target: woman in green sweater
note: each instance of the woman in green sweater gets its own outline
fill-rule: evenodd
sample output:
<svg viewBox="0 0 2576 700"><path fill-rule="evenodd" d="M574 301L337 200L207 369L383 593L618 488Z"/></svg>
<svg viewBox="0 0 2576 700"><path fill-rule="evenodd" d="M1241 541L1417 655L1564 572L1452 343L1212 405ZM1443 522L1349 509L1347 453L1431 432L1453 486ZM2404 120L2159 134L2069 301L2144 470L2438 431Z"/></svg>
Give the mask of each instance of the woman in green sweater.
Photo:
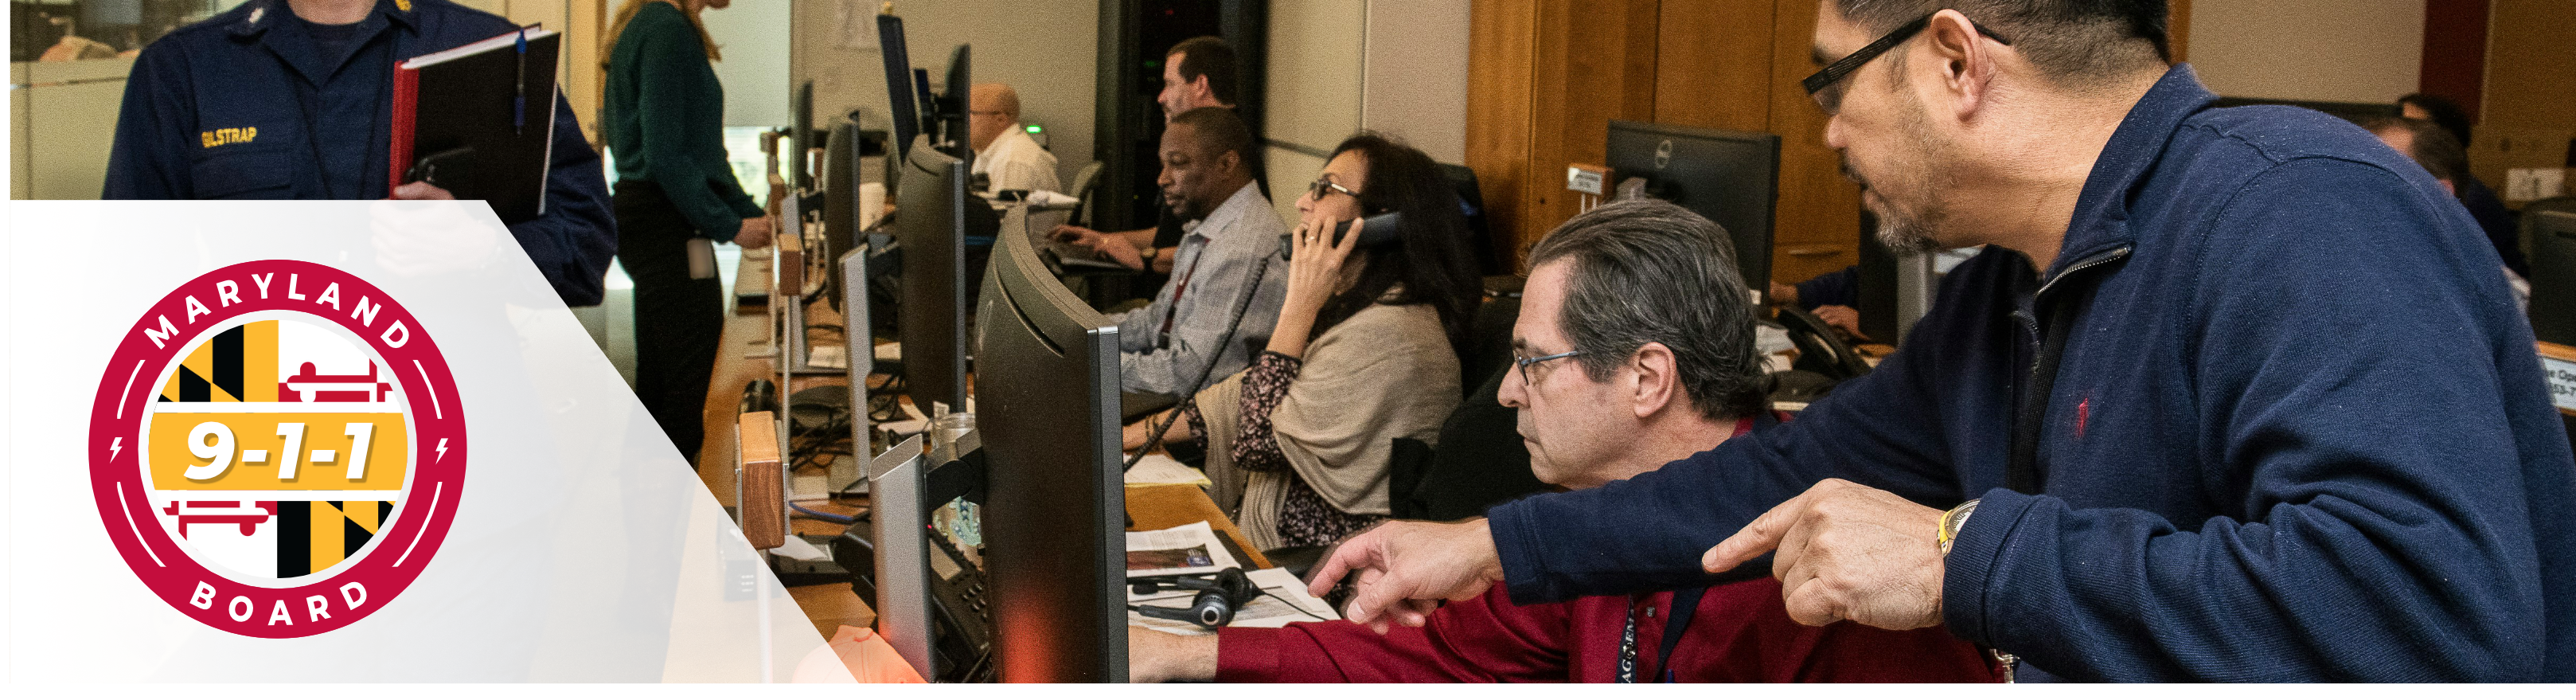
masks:
<svg viewBox="0 0 2576 700"><path fill-rule="evenodd" d="M768 245L771 221L734 178L723 147L723 90L710 64L720 56L698 17L703 10L729 7L730 0L626 0L611 25L603 124L615 165L613 204L621 238L617 258L633 281L637 356L636 389L639 398L684 457L695 463L704 435L704 404L722 328L722 290L712 262L712 242L733 241L749 249Z"/></svg>

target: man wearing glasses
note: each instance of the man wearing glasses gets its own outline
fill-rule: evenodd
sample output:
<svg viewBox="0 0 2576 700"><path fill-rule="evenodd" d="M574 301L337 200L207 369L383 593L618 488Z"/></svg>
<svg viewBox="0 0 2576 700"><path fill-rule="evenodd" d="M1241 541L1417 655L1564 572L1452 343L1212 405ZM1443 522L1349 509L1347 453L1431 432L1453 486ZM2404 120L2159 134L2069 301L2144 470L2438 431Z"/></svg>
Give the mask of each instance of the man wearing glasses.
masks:
<svg viewBox="0 0 2576 700"><path fill-rule="evenodd" d="M1021 105L1016 90L1007 84L987 83L975 86L970 97L969 128L971 145L976 156L972 168L974 175L986 176L985 191L1018 190L1060 191L1062 187L1057 170L1058 160L1028 136L1020 121Z"/></svg>
<svg viewBox="0 0 2576 700"><path fill-rule="evenodd" d="M1804 85L1832 117L1825 131L1896 248L1989 246L1953 271L1902 351L1793 421L1622 483L1517 501L1461 524L1392 523L1353 538L1316 572L1319 585L1362 571L1349 616L1357 622L1418 624L1439 599L1465 599L1501 580L1518 603L1705 585L1711 574L1779 577L1790 616L1809 625L1845 620L1896 630L1936 625L2009 658L2023 680L2576 680L2576 466L2491 246L2429 176L2358 128L2320 114L2280 107L2218 108L2187 66L2167 65L2163 2L2082 0L1822 0L1814 54L1827 67Z"/></svg>
<svg viewBox="0 0 2576 700"><path fill-rule="evenodd" d="M1513 335L1516 369L1503 380L1499 399L1516 410L1532 473L1553 485L1580 490L1635 476L1731 439L1781 425L1766 408L1752 319L1724 232L1712 222L1670 203L1647 200L1604 204L1569 221L1530 250L1531 273ZM1216 636L1187 637L1131 627L1129 679L1237 682L1992 682L1997 676L1978 650L1938 630L1889 631L1849 624L1821 628L1801 626L1786 616L1777 582L1759 579L1644 596L1600 595L1555 604L1514 605L1498 590L1441 610L1421 629L1403 628L1381 635L1346 621L1296 623L1280 629L1222 628Z"/></svg>

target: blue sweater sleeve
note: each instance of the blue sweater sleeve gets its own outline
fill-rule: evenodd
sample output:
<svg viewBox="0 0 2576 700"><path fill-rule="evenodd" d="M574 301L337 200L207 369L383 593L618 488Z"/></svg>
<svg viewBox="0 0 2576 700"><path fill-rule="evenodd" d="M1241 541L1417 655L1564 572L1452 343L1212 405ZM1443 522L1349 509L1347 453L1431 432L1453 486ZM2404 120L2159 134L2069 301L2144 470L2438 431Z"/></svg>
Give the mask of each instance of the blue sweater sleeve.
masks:
<svg viewBox="0 0 2576 700"><path fill-rule="evenodd" d="M1927 379L1929 352L1894 354L1870 374L1843 384L1788 424L1727 440L1715 448L1636 477L1588 490L1537 495L1495 507L1487 513L1513 601L1524 604L1560 601L1582 596L1678 589L1705 585L1711 578L1699 569L1700 555L1768 510L1828 478L1844 478L1943 509L1962 501L1958 478L1941 456L1947 451ZM1739 567L1738 576L1766 576L1771 562L1767 556Z"/></svg>
<svg viewBox="0 0 2576 700"><path fill-rule="evenodd" d="M1820 306L1833 305L1850 307L1857 306L1858 288L1857 265L1819 275L1809 280L1795 285L1799 298L1799 306L1810 311Z"/></svg>
<svg viewBox="0 0 2576 700"><path fill-rule="evenodd" d="M555 107L554 133L544 215L513 225L508 228L567 306L585 306L599 304L604 298L604 275L617 246L617 235L601 162L597 152L585 141L582 130L568 102L558 94Z"/></svg>
<svg viewBox="0 0 2576 700"><path fill-rule="evenodd" d="M2530 358L2528 335L2511 328L2512 302L2465 214L2424 183L2351 161L2310 158L2274 166L2240 189L2202 246L2199 289L2174 291L2198 318L2185 329L2197 406L2174 411L2202 422L2198 464L2132 464L2129 469L2199 472L2221 511L2248 515L2175 523L2150 512L1998 491L1986 492L1948 560L1943 612L1953 633L2015 653L2052 674L2084 680L2537 680L2543 664L2542 587L2526 481L2502 390L2510 351Z"/></svg>

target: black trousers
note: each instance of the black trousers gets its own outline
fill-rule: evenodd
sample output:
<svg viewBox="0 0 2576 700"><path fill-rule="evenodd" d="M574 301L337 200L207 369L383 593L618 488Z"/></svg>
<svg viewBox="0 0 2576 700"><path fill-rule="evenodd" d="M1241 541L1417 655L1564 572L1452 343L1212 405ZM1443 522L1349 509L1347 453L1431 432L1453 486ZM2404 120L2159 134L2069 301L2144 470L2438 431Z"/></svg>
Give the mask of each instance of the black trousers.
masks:
<svg viewBox="0 0 2576 700"><path fill-rule="evenodd" d="M723 326L722 278L690 279L686 241L699 235L657 185L646 181L626 180L618 182L612 201L620 236L617 258L634 283L634 314L637 397L684 458L696 465L705 434L705 404Z"/></svg>

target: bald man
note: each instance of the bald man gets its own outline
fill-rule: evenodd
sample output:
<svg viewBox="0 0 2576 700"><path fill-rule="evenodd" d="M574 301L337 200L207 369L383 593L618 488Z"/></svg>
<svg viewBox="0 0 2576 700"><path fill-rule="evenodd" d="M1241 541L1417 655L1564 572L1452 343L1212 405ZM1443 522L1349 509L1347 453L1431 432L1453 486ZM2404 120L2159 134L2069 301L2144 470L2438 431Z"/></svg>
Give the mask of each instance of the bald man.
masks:
<svg viewBox="0 0 2576 700"><path fill-rule="evenodd" d="M1025 129L1019 122L1020 102L1015 90L1005 84L987 83L974 86L970 100L969 127L971 142L975 155L972 170L975 175L987 176L988 191L1013 190L1038 190L1061 191L1056 158L1027 136Z"/></svg>

